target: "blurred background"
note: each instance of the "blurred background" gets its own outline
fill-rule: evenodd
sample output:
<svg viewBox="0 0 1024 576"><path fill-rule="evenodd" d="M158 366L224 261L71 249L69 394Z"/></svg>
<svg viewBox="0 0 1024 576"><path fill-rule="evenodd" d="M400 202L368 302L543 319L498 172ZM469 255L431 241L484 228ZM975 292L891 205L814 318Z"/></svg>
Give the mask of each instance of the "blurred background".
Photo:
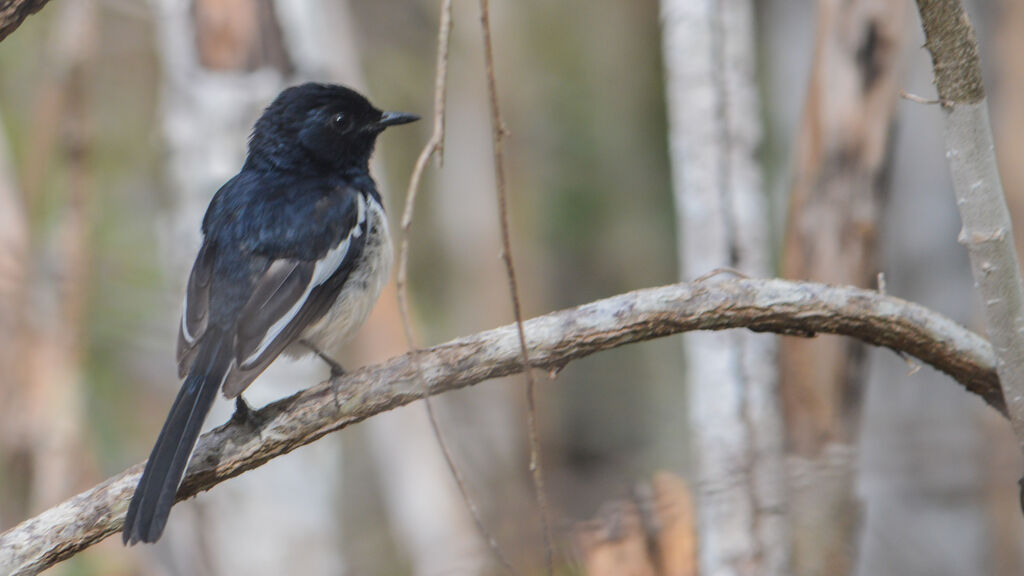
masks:
<svg viewBox="0 0 1024 576"><path fill-rule="evenodd" d="M374 168L395 229L414 159L430 134L439 2L432 0L69 0L51 3L0 44L0 364L0 531L5 529L146 458L177 388L173 352L184 282L199 241L198 226L209 197L240 167L251 123L281 88L306 80L342 82L361 89L378 107L420 113L426 120L381 137ZM929 306L976 330L983 331L945 163L940 108L899 99L898 89L934 99L931 67L912 2L757 0L752 17L762 139L755 151L763 173L770 260L777 275L875 287L875 273L885 272L888 293ZM612 1L493 0L492 12L498 81L505 119L512 238L525 315L533 316L627 291L680 280L680 230L674 201L660 8L657 0ZM811 466L795 483L831 474L845 479L826 508L839 540L822 543L793 527L794 555L804 574L1019 575L1024 571L1024 541L1017 494L1020 460L1008 423L958 384L926 367L910 374L906 361L888 351L853 348L818 354L783 341L781 349L787 461ZM420 404L379 416L272 462L175 508L167 534L158 545L126 549L113 537L51 570L56 574L498 574L438 452ZM667 338L575 360L551 382L539 373L538 414L560 574L583 573L598 542L614 541L622 504L642 508L652 485L698 484L680 338ZM511 312L501 259L477 2L456 0L449 72L447 144L443 169L429 168L411 234L410 288L418 340L424 346L507 323ZM521 377L486 382L436 399L440 424L483 517L519 573L543 573L543 548L527 465L525 398ZM968 5L979 35L1004 186L1017 222L1024 222L1024 0L978 0ZM791 224L819 211L844 213L838 198L852 191L872 199L840 249L866 252L843 272L800 261L800 245L837 231ZM406 351L392 286L356 342L338 353L346 366L363 366ZM316 362L281 362L254 384L249 401L260 405L327 377ZM809 416L789 381L836 386L828 416ZM841 60L847 56L866 76L859 101L847 103ZM839 169L827 161L833 141L853 142ZM219 426L232 411L226 401L207 423ZM838 358L820 376L810 357ZM810 546L827 559L805 559Z"/></svg>

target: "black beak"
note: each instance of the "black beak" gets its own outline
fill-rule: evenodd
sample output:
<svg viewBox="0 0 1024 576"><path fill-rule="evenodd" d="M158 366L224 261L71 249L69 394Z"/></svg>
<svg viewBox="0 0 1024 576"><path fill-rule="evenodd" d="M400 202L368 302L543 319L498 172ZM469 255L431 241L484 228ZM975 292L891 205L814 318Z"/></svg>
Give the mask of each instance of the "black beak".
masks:
<svg viewBox="0 0 1024 576"><path fill-rule="evenodd" d="M382 128L410 123L421 119L418 115L400 112L383 112L380 119L377 124Z"/></svg>

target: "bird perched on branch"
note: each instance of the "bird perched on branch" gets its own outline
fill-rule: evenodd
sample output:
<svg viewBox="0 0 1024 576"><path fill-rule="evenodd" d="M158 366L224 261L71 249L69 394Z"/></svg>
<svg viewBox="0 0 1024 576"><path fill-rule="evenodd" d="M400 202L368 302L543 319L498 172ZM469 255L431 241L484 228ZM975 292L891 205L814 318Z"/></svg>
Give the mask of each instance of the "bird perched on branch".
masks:
<svg viewBox="0 0 1024 576"><path fill-rule="evenodd" d="M124 543L154 542L161 536L206 415L220 388L228 399L235 398L240 417L250 414L240 394L283 351L291 355L316 354L328 362L334 375L344 370L323 351L336 350L366 319L390 273L393 254L384 209L368 166L378 135L387 127L417 121L415 114L380 111L359 93L341 86L310 83L284 90L255 123L243 168L216 193L202 222L203 242L189 277L180 327L177 352L179 377L185 377L128 508L123 531Z"/></svg>

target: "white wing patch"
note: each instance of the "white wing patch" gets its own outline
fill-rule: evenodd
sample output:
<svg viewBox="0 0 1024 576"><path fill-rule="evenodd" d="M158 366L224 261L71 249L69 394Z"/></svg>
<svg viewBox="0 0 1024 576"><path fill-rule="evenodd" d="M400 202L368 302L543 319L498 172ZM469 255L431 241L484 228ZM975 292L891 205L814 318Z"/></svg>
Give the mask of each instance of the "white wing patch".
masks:
<svg viewBox="0 0 1024 576"><path fill-rule="evenodd" d="M255 351L238 365L243 369L249 369L258 361L261 356L295 317L304 305L313 289L327 281L340 267L344 261L353 237L357 238L362 235L362 227L366 220L366 203L362 194L357 194L357 222L346 237L335 247L316 263L313 274L302 295L289 310L270 327L264 335Z"/></svg>
<svg viewBox="0 0 1024 576"><path fill-rule="evenodd" d="M187 344L192 345L195 339L188 329L187 314L188 316L188 295L186 291L184 299L181 320L181 324L182 334Z"/></svg>

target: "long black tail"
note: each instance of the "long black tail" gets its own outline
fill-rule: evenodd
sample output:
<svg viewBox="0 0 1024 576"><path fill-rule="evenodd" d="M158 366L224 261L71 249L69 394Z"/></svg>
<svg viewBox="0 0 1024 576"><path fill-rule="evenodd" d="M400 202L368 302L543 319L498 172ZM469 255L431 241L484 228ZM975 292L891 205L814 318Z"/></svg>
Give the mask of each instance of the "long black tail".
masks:
<svg viewBox="0 0 1024 576"><path fill-rule="evenodd" d="M198 438L204 420L214 400L231 362L231 347L220 334L208 332L195 361L178 394L156 442L128 508L123 529L123 540L126 545L138 542L155 542L162 534L187 465Z"/></svg>

